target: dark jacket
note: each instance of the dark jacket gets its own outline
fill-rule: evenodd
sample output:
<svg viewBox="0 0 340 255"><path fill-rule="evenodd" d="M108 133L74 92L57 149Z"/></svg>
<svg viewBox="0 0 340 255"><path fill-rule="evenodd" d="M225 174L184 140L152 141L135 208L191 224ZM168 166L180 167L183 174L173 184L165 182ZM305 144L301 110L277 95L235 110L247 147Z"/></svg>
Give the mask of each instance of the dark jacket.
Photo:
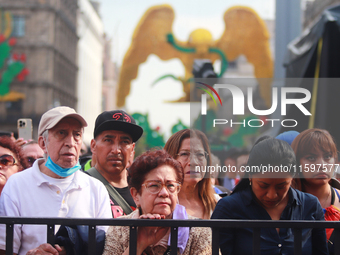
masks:
<svg viewBox="0 0 340 255"><path fill-rule="evenodd" d="M88 246L89 242L88 237L89 230L89 226L85 226L81 225L82 226L61 226L55 237L55 244L58 244L66 249L67 255L87 255ZM96 253L93 255L102 255L105 243L105 231L98 229L96 231Z"/></svg>

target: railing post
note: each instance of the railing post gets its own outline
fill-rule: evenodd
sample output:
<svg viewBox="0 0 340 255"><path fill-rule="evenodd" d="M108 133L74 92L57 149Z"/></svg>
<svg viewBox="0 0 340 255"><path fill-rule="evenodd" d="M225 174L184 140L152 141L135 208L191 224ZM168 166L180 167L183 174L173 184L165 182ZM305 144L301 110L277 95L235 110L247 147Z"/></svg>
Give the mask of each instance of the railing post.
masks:
<svg viewBox="0 0 340 255"><path fill-rule="evenodd" d="M219 253L219 228L212 228L212 255L218 255Z"/></svg>
<svg viewBox="0 0 340 255"><path fill-rule="evenodd" d="M298 255L302 254L302 229L300 228L296 228L292 231L294 231L294 255Z"/></svg>
<svg viewBox="0 0 340 255"><path fill-rule="evenodd" d="M333 234L334 236L334 240L340 240L340 229L338 228L334 228ZM334 243L334 254L340 254L340 243L336 241Z"/></svg>
<svg viewBox="0 0 340 255"><path fill-rule="evenodd" d="M302 251L302 233L303 229L326 228L334 228L333 236L335 240L340 240L340 222L318 222L302 220L287 221L253 220L234 220L208 221L204 220L200 221L194 220L182 221L172 220L174 221L165 220L164 225L171 229L170 254L176 254L178 241L178 227L198 227L211 228L212 232L212 254L217 255L219 252L219 241L221 233L220 229L225 227L231 229L250 228L253 232L252 254L260 254L261 250L261 230L264 228L291 228L294 235L294 254L299 255ZM91 255L95 254L97 249L96 238L97 233L96 228L97 225L120 226L126 226L130 228L129 241L129 255L135 255L137 251L137 234L138 226L148 226L144 220L136 220L117 219L117 221L112 221L109 219L74 219L50 218L0 217L0 223L7 227L5 231L6 237L6 255L13 255L14 228L16 224L25 225L43 225L47 227L47 242L54 246L55 240L55 225L67 225L88 226L88 246L87 253ZM334 242L334 254L340 254L340 243ZM162 221L152 221L152 227L162 227Z"/></svg>
<svg viewBox="0 0 340 255"><path fill-rule="evenodd" d="M260 235L261 229L259 228L253 228L253 253L251 254L255 255L259 255L261 254L260 251L260 242L261 240Z"/></svg>
<svg viewBox="0 0 340 255"><path fill-rule="evenodd" d="M55 225L48 224L47 227L47 243L51 244L53 247L55 243L54 231L55 233Z"/></svg>
<svg viewBox="0 0 340 255"><path fill-rule="evenodd" d="M14 224L6 224L6 255L13 255L13 232Z"/></svg>
<svg viewBox="0 0 340 255"><path fill-rule="evenodd" d="M130 226L130 233L129 250L129 255L136 255L137 249L137 227L135 226Z"/></svg>
<svg viewBox="0 0 340 255"><path fill-rule="evenodd" d="M178 227L171 227L171 240L170 255L177 255L177 250L178 234Z"/></svg>
<svg viewBox="0 0 340 255"><path fill-rule="evenodd" d="M88 253L86 254L91 255L96 254L96 227L95 225L91 225L89 226L88 235Z"/></svg>

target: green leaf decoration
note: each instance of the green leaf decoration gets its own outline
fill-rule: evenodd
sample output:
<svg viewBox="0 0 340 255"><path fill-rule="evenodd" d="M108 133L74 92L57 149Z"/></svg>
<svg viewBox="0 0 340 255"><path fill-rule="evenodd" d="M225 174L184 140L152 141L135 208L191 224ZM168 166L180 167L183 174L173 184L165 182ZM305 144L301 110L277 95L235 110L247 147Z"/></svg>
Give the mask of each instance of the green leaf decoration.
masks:
<svg viewBox="0 0 340 255"><path fill-rule="evenodd" d="M7 58L8 59L10 55L10 53L11 47L9 46L8 41L6 41L0 44L0 69L3 68L4 64Z"/></svg>
<svg viewBox="0 0 340 255"><path fill-rule="evenodd" d="M13 80L24 68L24 64L16 61L17 62L12 62L8 67L6 71L4 71L2 77L0 85L0 95L3 96L9 93L10 88L10 84Z"/></svg>

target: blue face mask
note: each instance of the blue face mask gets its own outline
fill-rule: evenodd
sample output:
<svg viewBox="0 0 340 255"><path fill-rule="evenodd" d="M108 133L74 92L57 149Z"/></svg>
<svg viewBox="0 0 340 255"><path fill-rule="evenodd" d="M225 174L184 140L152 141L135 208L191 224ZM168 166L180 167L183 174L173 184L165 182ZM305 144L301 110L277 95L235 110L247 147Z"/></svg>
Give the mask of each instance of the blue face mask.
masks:
<svg viewBox="0 0 340 255"><path fill-rule="evenodd" d="M45 161L45 166L51 170L53 172L58 175L62 177L67 177L71 175L75 172L81 168L81 166L78 161L76 165L71 168L63 168L56 164L51 160L50 156L48 156L48 158L46 162Z"/></svg>

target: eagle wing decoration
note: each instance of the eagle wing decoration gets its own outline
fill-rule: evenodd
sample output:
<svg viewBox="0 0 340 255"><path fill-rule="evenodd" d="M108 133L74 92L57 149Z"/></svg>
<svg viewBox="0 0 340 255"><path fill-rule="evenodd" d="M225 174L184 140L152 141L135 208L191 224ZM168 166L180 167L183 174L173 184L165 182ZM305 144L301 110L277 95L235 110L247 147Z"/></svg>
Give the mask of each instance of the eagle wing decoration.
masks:
<svg viewBox="0 0 340 255"><path fill-rule="evenodd" d="M163 60L168 60L174 58L180 59L184 66L186 74L183 82L183 90L185 94L184 100L190 100L190 83L185 81L192 76L191 72L193 63L195 59L209 59L213 62L219 59L223 62L232 61L236 59L239 55L244 55L247 59L254 67L255 77L258 78L260 94L268 106L270 106L271 100L271 85L273 74L273 61L271 55L269 44L269 34L265 24L261 18L250 8L241 6L236 6L228 9L224 14L225 30L223 34L219 40L213 41L210 32L204 29L197 29L191 33L187 42L180 42L173 37L172 30L172 26L174 18L174 12L170 5L160 5L149 8L144 15L137 26L134 32L131 44L124 58L120 73L117 97L117 104L119 108L125 104L125 99L130 91L131 81L137 77L139 65L147 60L147 58L150 54L154 54ZM169 43L169 34L172 38L173 44ZM221 76L225 69L221 68ZM189 53L184 49L189 49Z"/></svg>
<svg viewBox="0 0 340 255"><path fill-rule="evenodd" d="M222 50L230 61L235 60L238 56L243 54L254 67L254 76L258 79L260 86L260 94L268 106L270 106L271 100L271 85L273 74L273 62L270 50L269 41L269 34L265 24L261 18L250 8L242 6L235 6L228 9L224 14L225 30L222 36L216 43L216 47ZM259 79L260 78L271 78L269 79Z"/></svg>
<svg viewBox="0 0 340 255"><path fill-rule="evenodd" d="M174 58L182 58L185 53L178 51L167 42L167 34L172 33L172 26L174 18L174 12L170 5L159 5L151 8L144 14L136 28L133 35L130 47L124 57L119 78L119 81L117 97L117 104L119 108L125 104L125 99L130 91L131 81L137 77L139 65L147 60L147 58L150 54L154 54L163 60L168 60ZM176 40L180 45L185 45L185 43L179 42Z"/></svg>

